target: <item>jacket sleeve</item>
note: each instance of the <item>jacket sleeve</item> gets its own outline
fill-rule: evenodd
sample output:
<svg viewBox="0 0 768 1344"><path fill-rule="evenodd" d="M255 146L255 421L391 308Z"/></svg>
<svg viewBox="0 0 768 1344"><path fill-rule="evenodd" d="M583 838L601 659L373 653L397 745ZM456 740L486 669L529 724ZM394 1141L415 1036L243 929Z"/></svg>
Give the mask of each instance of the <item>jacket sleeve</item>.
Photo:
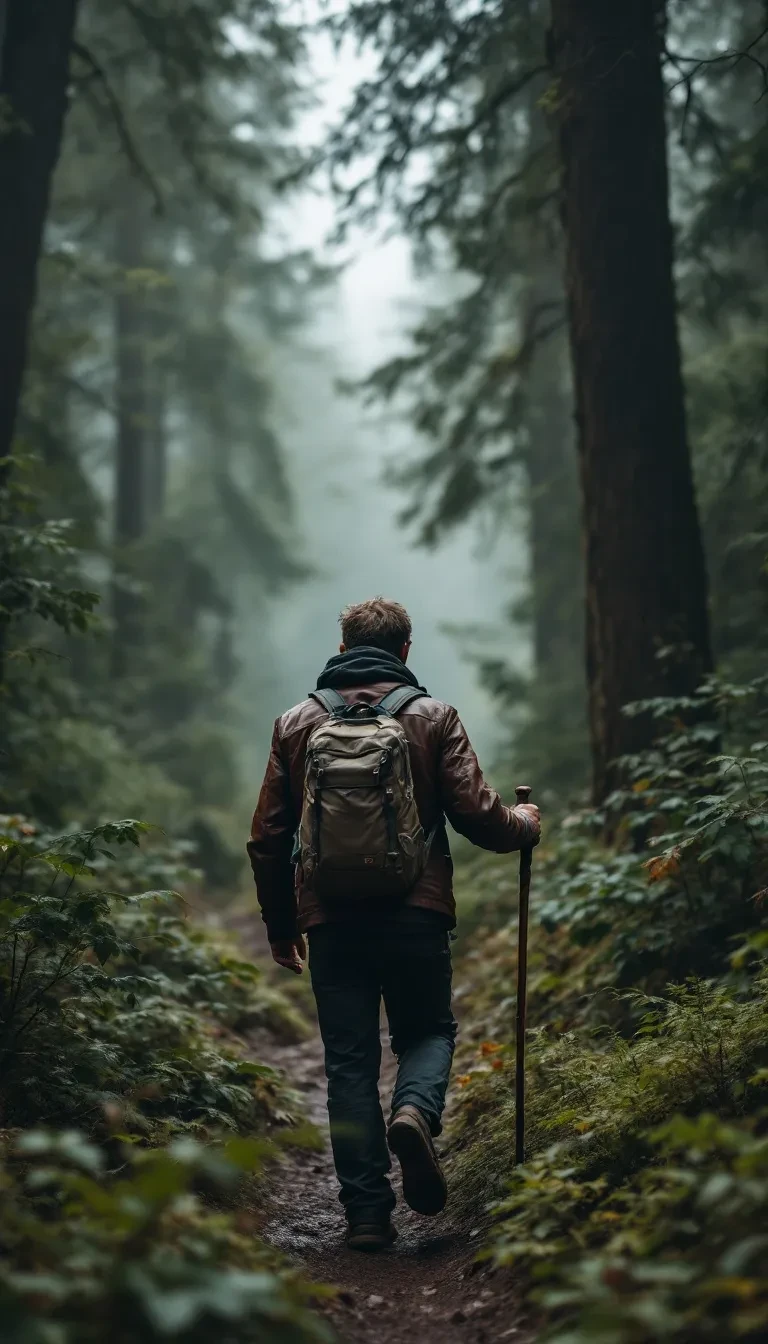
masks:
<svg viewBox="0 0 768 1344"><path fill-rule="evenodd" d="M247 847L256 885L258 899L270 942L294 940L297 935L297 918L294 874L291 859L296 822L286 766L283 756L278 720L275 724L267 768L252 823L251 834Z"/></svg>
<svg viewBox="0 0 768 1344"><path fill-rule="evenodd" d="M485 849L500 853L510 852L535 842L535 828L523 812L519 812L505 805L498 794L485 781L475 752L455 709L449 706L444 722L438 777L441 806L452 827L472 843Z"/></svg>

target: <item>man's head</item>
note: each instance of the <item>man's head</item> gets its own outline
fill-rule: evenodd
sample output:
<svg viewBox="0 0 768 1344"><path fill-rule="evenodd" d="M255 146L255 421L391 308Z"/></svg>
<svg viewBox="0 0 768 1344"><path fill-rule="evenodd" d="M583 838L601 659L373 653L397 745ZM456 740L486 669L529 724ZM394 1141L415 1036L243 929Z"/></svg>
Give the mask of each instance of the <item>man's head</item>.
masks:
<svg viewBox="0 0 768 1344"><path fill-rule="evenodd" d="M359 646L376 647L398 656L405 662L410 648L412 627L410 618L405 608L397 602L381 597L375 598L346 607L339 617L342 633L341 652Z"/></svg>

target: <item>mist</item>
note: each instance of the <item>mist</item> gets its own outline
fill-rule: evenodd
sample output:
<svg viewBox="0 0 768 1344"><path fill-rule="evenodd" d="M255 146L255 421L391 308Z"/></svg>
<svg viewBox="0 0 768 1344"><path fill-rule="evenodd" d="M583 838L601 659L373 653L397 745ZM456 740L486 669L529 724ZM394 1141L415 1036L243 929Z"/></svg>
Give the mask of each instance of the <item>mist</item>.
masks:
<svg viewBox="0 0 768 1344"><path fill-rule="evenodd" d="M456 706L481 757L491 762L500 748L493 699L479 676L473 657L480 653L505 659L522 673L530 666L530 639L523 630L513 631L504 613L526 590L528 563L523 514L515 528L514 495L510 497L513 525L502 529L498 521L463 523L434 548L421 547L399 517L410 499L387 481L389 469L415 459L424 448L401 406L367 408L363 394L340 389L361 382L382 363L402 352L427 308L447 301L461 290L462 278L446 266L441 274L419 274L409 244L392 222L354 231L344 247L332 243L336 204L322 176L274 212L274 245L288 250L306 248L339 271L312 304L296 340L271 357L275 393L274 426L285 453L294 500L294 520L302 557L315 574L270 606L266 637L272 652L268 670L261 660L257 709L242 684L243 703L252 705L243 763L250 784L258 779L274 718L290 704L303 699L339 642L338 616L343 606L381 593L404 603L415 626L411 665L432 695ZM298 124L299 138L316 147L372 64L347 41L336 52L325 35L315 34L309 42L310 81L317 104ZM239 646L245 667L256 668L264 631L249 630L246 618Z"/></svg>
<svg viewBox="0 0 768 1344"><path fill-rule="evenodd" d="M403 494L385 483L386 467L414 452L414 432L394 413L367 413L360 400L337 391L338 380L358 381L399 349L419 303L426 302L426 288L414 276L406 242L397 239L366 247L345 270L305 329L303 352L291 351L277 370L277 429L286 454L295 500L295 521L304 557L317 573L277 602L270 615L269 638L274 647L275 676L258 729L258 749L251 758L251 776L266 748L270 719L304 696L339 643L338 615L342 606L380 593L405 603L415 626L411 665L433 695L456 705L476 745L486 757L493 754L493 701L480 685L471 655L476 646L498 645L507 654L511 636L494 634L503 628L502 610L524 578L525 546L519 534L481 540L469 525L432 551L416 546L397 518L404 505ZM527 651L521 639L515 655L523 664ZM447 627L467 627L464 636Z"/></svg>

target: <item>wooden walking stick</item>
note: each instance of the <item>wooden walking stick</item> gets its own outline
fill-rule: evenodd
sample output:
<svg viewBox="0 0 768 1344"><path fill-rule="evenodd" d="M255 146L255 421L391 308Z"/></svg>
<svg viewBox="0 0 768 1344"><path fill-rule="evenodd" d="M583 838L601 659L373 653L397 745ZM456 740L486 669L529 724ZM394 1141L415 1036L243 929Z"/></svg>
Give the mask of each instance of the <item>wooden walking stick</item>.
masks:
<svg viewBox="0 0 768 1344"><path fill-rule="evenodd" d="M516 1099L515 1122L515 1166L524 1161L525 1120L525 1042L526 1020L528 921L532 855L532 846L520 850L519 903L518 959L516 1019ZM518 786L515 791L518 804L528 803L532 791L529 786Z"/></svg>

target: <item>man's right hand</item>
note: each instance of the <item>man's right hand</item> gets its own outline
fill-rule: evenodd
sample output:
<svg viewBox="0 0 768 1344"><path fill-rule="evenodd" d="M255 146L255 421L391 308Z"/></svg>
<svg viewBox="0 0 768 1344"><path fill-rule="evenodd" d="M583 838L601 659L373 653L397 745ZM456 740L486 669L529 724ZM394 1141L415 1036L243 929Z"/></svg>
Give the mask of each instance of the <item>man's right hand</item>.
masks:
<svg viewBox="0 0 768 1344"><path fill-rule="evenodd" d="M303 962L307 957L305 939L299 934L295 940L272 942L270 945L273 959L277 964L298 974L303 972Z"/></svg>
<svg viewBox="0 0 768 1344"><path fill-rule="evenodd" d="M531 838L529 842L532 846L539 844L541 836L541 826L540 809L536 804L530 803L520 803L515 806L513 810L516 815L524 814L526 819L525 825L531 832Z"/></svg>

